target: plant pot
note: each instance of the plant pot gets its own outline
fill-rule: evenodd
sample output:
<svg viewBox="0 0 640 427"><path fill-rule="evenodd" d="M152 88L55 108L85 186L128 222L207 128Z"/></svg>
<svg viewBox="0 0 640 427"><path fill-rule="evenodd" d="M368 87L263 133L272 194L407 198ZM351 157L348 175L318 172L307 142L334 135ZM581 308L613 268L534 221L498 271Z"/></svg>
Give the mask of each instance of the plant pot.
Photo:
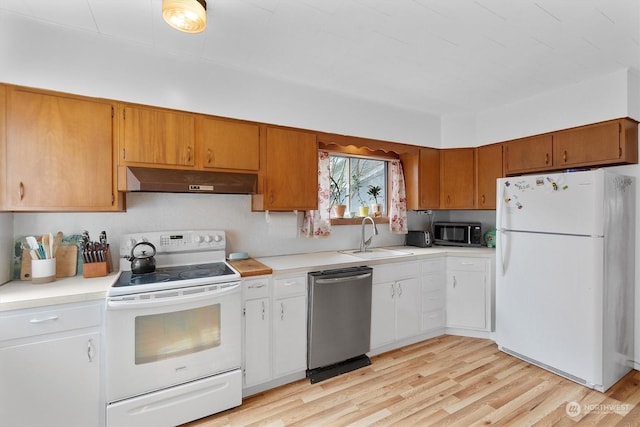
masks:
<svg viewBox="0 0 640 427"><path fill-rule="evenodd" d="M364 217L368 216L369 212L369 207L367 206L360 206L358 212L360 217Z"/></svg>
<svg viewBox="0 0 640 427"><path fill-rule="evenodd" d="M382 204L378 203L376 203L371 205L371 212L374 217L378 217L382 215Z"/></svg>
<svg viewBox="0 0 640 427"><path fill-rule="evenodd" d="M339 218L343 218L346 209L346 205L334 205L332 206L334 217Z"/></svg>

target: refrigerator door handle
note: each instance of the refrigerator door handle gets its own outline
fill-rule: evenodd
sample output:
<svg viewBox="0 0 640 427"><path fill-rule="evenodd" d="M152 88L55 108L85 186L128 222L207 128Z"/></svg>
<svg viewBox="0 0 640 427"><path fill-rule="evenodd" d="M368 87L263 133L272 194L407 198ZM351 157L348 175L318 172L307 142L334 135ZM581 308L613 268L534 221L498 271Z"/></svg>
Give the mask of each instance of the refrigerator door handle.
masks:
<svg viewBox="0 0 640 427"><path fill-rule="evenodd" d="M496 227L499 229L504 229L503 223L504 213L506 206L505 207L506 193L506 185L504 185L503 180L499 179L497 182L497 185L502 188L498 188L497 194L499 195L500 199L497 204L498 208L497 213L497 223Z"/></svg>
<svg viewBox="0 0 640 427"><path fill-rule="evenodd" d="M504 230L500 230L499 233L500 238L500 242L498 242L500 246L500 262L501 270L500 272L503 276L506 272L507 265L506 264L506 254L509 250L508 243L508 238L507 234Z"/></svg>

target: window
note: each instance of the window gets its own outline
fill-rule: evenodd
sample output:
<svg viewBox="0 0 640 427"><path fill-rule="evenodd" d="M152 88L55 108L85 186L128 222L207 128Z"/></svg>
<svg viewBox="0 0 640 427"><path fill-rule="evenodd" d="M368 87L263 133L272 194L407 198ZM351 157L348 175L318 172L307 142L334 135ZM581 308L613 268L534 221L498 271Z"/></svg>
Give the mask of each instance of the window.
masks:
<svg viewBox="0 0 640 427"><path fill-rule="evenodd" d="M340 155L330 155L330 167L331 201L332 206L339 205L346 205L347 217L367 215L358 211L361 206L369 207L374 204L381 204L381 212L369 210L368 215L381 216L386 214L387 202L387 161L375 159Z"/></svg>

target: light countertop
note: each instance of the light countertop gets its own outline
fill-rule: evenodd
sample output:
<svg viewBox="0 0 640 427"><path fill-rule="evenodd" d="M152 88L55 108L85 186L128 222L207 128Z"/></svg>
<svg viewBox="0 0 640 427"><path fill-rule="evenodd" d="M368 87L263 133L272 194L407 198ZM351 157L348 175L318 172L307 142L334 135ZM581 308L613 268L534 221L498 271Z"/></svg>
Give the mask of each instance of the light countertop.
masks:
<svg viewBox="0 0 640 427"><path fill-rule="evenodd" d="M50 305L105 299L108 290L117 279L120 272L114 272L107 276L87 279L80 275L72 277L58 279L54 282L43 284L34 284L29 281L14 280L0 286L0 312L12 310L38 307ZM477 248L441 247L422 248L406 246L386 248L406 252L407 256L398 256L390 258L374 259L365 259L336 251L332 251L278 256L260 257L254 258L273 270L273 274L289 274L336 268L340 268L396 262L409 261L444 255L452 255L476 257L492 257L495 253L494 249L483 247Z"/></svg>
<svg viewBox="0 0 640 427"><path fill-rule="evenodd" d="M255 259L272 268L274 274L287 274L335 268L342 268L366 265L373 265L394 262L409 261L448 254L452 255L476 257L492 257L495 253L495 249L484 247L454 247L440 246L428 248L421 248L409 246L398 246L385 248L400 251L407 252L407 256L397 256L388 258L366 259L336 251L265 257L259 257Z"/></svg>
<svg viewBox="0 0 640 427"><path fill-rule="evenodd" d="M34 284L30 281L14 280L0 286L0 311L37 307L41 306L104 299L108 290L118 277L119 272L115 272L103 277L85 278L81 275L57 279L56 281L44 284Z"/></svg>

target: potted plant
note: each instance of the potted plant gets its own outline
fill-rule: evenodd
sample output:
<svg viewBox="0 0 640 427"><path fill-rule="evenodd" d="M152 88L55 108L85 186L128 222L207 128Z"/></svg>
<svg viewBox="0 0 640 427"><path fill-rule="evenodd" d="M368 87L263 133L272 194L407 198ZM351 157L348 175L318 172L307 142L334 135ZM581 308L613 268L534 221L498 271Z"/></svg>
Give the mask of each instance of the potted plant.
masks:
<svg viewBox="0 0 640 427"><path fill-rule="evenodd" d="M351 190L352 192L352 197L355 196L359 201L360 205L358 208L358 217L365 217L369 215L369 208L365 201L362 199L361 192L362 184L360 179L360 175L361 171L360 172L357 168L356 171L352 176L351 180L352 186Z"/></svg>
<svg viewBox="0 0 640 427"><path fill-rule="evenodd" d="M343 218L346 208L345 200L346 196L344 189L344 185L339 182L332 176L330 176L331 203L334 216L338 218Z"/></svg>
<svg viewBox="0 0 640 427"><path fill-rule="evenodd" d="M382 190L380 186L369 185L367 190L367 194L369 195L374 202L371 206L371 210L373 215L377 217L382 215L382 205L378 202L378 198L381 194Z"/></svg>

